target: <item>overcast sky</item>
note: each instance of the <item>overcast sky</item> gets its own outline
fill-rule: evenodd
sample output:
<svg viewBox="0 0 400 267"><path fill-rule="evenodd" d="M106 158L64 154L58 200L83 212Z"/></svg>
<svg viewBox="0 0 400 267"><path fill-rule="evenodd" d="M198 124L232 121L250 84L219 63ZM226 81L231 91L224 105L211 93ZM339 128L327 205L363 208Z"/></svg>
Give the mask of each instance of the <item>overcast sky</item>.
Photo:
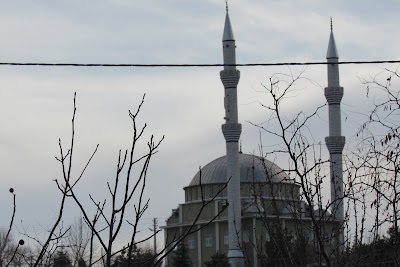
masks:
<svg viewBox="0 0 400 267"><path fill-rule="evenodd" d="M157 217L161 226L175 207L184 201L183 187L188 185L198 169L214 159L225 154L225 145L220 126L223 122L223 87L219 77L220 67L198 68L116 68L0 66L0 189L0 227L6 227L11 216L12 203L8 188L13 187L17 195L17 209L16 226L21 230L23 226L42 235L41 227L52 226L61 197L53 180L61 177L60 166L54 158L58 153L58 137L67 145L70 137L73 93L77 92L76 142L74 174L78 174L96 145L100 144L98 151L79 186L79 191L86 205L91 206L87 196L90 192L100 201L106 194L106 182L113 179L119 149L127 149L130 143L131 127L128 111L136 108L145 92L146 99L139 121L148 124L146 139L152 134L158 139L165 135L165 139L150 166L146 196L152 200L141 224L143 234L148 231L152 218ZM221 0L186 1L180 0L119 0L79 1L75 0L43 1L0 1L0 62L91 63L118 63L169 64L222 63L222 34L225 16L225 2ZM238 63L304 62L325 60L330 29L329 20L333 17L334 31L341 61L400 59L400 41L398 13L400 2L396 0L281 1L231 0L229 6L231 21L236 39ZM261 123L268 118L256 101L269 102L261 86L273 73L299 73L303 67L242 67L239 88L239 118L243 126L242 139L243 153L257 153L260 140L259 131L247 122ZM349 141L354 136L363 114L367 112L365 88L357 79L378 72L383 65L350 65L341 67L341 84L345 90L343 101L343 133ZM325 102L323 90L327 83L325 66L309 66L303 75L316 83L299 85L296 97L284 108L288 114L297 110L309 111ZM322 112L314 127L316 142L322 142L328 131L326 113ZM70 201L64 221L68 224L81 215ZM271 139L262 134L263 145L268 146Z"/></svg>

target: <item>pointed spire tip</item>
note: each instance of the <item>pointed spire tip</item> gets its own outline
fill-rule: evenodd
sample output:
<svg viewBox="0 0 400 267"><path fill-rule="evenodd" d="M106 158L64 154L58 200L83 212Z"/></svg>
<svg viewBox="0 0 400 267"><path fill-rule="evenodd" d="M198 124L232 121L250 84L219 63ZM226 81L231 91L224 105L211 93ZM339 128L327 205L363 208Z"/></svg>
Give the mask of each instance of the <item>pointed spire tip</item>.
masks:
<svg viewBox="0 0 400 267"><path fill-rule="evenodd" d="M332 58L339 58L338 52L336 46L335 40L333 32L333 27L332 16L330 19L330 27L331 31L329 41L327 53L326 59Z"/></svg>
<svg viewBox="0 0 400 267"><path fill-rule="evenodd" d="M235 40L231 25L229 16L228 11L228 0L225 0L226 6L226 14L224 30L223 37L223 41L233 41Z"/></svg>

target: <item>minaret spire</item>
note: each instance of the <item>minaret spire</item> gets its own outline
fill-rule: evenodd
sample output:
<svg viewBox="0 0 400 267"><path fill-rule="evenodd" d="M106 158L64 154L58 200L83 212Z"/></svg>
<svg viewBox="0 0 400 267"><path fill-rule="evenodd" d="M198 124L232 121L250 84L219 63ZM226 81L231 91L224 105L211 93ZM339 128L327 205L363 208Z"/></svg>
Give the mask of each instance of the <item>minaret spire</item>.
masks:
<svg viewBox="0 0 400 267"><path fill-rule="evenodd" d="M223 37L223 41L233 41L235 40L232 28L230 21L230 19L228 9L228 3L226 0L226 14L224 30Z"/></svg>
<svg viewBox="0 0 400 267"><path fill-rule="evenodd" d="M224 99L225 115L225 122L222 126L222 130L226 143L227 174L228 208L228 226L229 248L227 256L231 267L244 267L244 256L241 247L241 207L240 184L239 149L239 140L241 133L241 125L238 121L237 92L237 87L240 77L240 73L236 68L236 46L228 11L228 2L226 1L226 15L223 36L223 51L224 69L220 73L221 80L224 86L225 95Z"/></svg>
<svg viewBox="0 0 400 267"><path fill-rule="evenodd" d="M326 144L330 154L330 166L331 188L331 200L332 206L331 210L335 220L339 223L338 236L339 242L339 246L343 248L344 240L343 224L344 220L344 203L343 180L342 151L345 144L345 138L341 132L341 110L340 106L344 91L343 87L340 86L339 71L339 64L338 66L339 56L337 50L333 33L332 20L331 18L331 30L328 47L327 56L327 63L328 85L325 89L325 96L328 102L329 114L329 135L325 139Z"/></svg>
<svg viewBox="0 0 400 267"><path fill-rule="evenodd" d="M327 53L326 57L327 59L332 58L339 58L339 55L337 50L334 36L333 31L333 26L332 17L330 20L330 30L331 28L330 36L329 40Z"/></svg>

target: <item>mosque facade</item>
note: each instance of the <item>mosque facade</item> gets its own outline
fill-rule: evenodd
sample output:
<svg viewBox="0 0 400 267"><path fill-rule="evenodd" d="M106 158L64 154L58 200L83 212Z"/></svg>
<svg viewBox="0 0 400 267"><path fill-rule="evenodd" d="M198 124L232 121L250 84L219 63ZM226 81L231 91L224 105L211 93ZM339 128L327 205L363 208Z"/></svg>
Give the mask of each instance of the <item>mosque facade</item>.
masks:
<svg viewBox="0 0 400 267"><path fill-rule="evenodd" d="M237 88L241 73L236 68L236 44L227 8L223 38L224 69L220 73L225 92L224 106L225 110L225 123L221 126L226 143L226 155L212 161L201 169L184 189L186 201L175 208L163 227L166 247L173 247L180 236L186 236L182 241L187 247L194 266L200 267L217 252L226 253L232 267L247 266L259 266L266 253L264 244L270 240L275 227L282 229L294 240L302 238L311 243L316 242L309 210L314 208L307 205L301 197L301 188L276 164L262 157L241 153L238 144L241 132L241 126L238 121ZM340 226L343 222L343 199L342 152L345 140L341 135L340 104L343 93L343 88L339 84L338 60L339 59L331 26L331 32L327 55L328 65L328 86L325 90L325 96L328 102L329 112L329 135L326 140L331 160L331 200L333 204L330 212L317 207L314 211L317 220L324 221L321 235L328 250L342 244L343 232ZM165 266L171 266L173 252L165 257Z"/></svg>

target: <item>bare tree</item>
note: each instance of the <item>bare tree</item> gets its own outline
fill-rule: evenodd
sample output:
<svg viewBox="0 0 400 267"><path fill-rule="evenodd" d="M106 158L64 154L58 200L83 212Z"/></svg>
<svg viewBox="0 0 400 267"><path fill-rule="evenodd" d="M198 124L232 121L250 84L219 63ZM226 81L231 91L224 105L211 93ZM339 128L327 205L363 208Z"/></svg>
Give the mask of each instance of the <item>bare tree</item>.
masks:
<svg viewBox="0 0 400 267"><path fill-rule="evenodd" d="M288 179L300 188L299 195L295 196L296 190L288 193L286 204L282 204L279 197L273 198L279 194L274 188L275 183L271 182L270 189L273 200L270 204L276 215L275 227L267 213L267 208L263 207L260 213L264 219L264 225L273 235L275 244L285 256L287 260L286 264L293 266L307 263L296 261L294 253L295 249L288 233L280 227L280 217L283 210L288 211L295 224L295 234L299 242L304 239L306 243L312 244L315 253L309 255L311 262L332 266L332 260L340 256L340 247L344 246L339 242L339 230L343 225L337 222L330 211L333 207L331 201L323 198L323 187L329 180L329 160L322 159L321 142L315 140L312 131L309 127L311 120L315 119L321 109L325 104L318 106L308 115L302 109L290 116L283 111L287 101L298 94L295 88L300 81L305 81L314 87L317 83L302 77L304 68L298 75L277 73L270 78L268 85L262 85L268 96L266 102L271 104L260 103L261 107L266 110L268 120L263 123L251 123L261 130L261 134L267 134L270 140L276 141L276 145L268 144L268 151L261 143L260 154L264 157L287 159L287 165L281 170L289 176ZM276 244L278 235L280 237L281 245ZM302 201L306 202L304 206L300 206Z"/></svg>
<svg viewBox="0 0 400 267"><path fill-rule="evenodd" d="M85 201L81 196L76 193L76 189L95 155L99 145L95 147L83 168L77 176L73 176L75 140L75 123L77 107L75 94L74 96L70 143L66 148L59 138L59 155L56 159L61 167L61 177L54 180L61 194L58 212L55 221L50 229L44 229L48 232L44 240L22 225L21 233L34 242L34 249L16 254L21 243L17 244L14 253L18 258L19 262L31 267L42 266L50 266L53 262L53 257L62 249L67 249L71 251L74 266L82 266L103 265L107 267L112 266L113 259L122 252L126 254L128 267L140 244L152 238L159 230L144 239L138 239L139 223L149 204L150 199L144 198L147 181L147 175L151 159L156 153L164 138L164 136L156 142L152 134L147 142L143 142L146 124L139 125L138 119L141 108L144 103L144 95L135 112L128 111L132 126L132 138L128 150L119 150L114 180L106 183L109 194L107 198L97 199L90 193L89 197L92 208ZM171 252L179 243L184 241L187 236L199 230L196 225L204 208L213 201L215 197L210 200L205 200L202 193L203 204L192 225L185 232L173 237L171 241L151 259L146 259L146 266L150 263L155 266L159 266L165 256ZM74 226L65 227L63 221L65 207L68 199L77 205L82 217ZM116 242L121 239L126 240L126 236L119 239L123 227L127 227L130 234L127 246L120 248L116 246ZM9 230L5 239L9 241L16 208L14 194L14 210ZM147 149L144 153L138 148L144 143ZM100 251L96 250L96 243L100 247ZM218 216L217 214L210 222ZM4 247L0 252L5 251ZM94 212L90 212L94 207Z"/></svg>
<svg viewBox="0 0 400 267"><path fill-rule="evenodd" d="M357 145L347 159L350 180L357 189L354 198L354 213L356 217L356 226L354 248L359 255L354 254L352 259L359 262L370 261L375 257L381 261L384 252L385 258L395 264L400 265L399 239L400 235L399 230L400 208L399 204L400 196L400 128L399 120L400 112L400 74L397 69L393 70L385 68L378 73L367 78L360 78L361 83L366 86L367 97L372 98L372 109L357 133ZM372 240L364 240L362 235L366 232L372 233ZM383 239L383 234L389 229L389 237ZM372 225L366 225L367 219L372 219ZM366 252L367 246L374 249L373 253L370 251ZM371 214L368 218L366 213Z"/></svg>
<svg viewBox="0 0 400 267"><path fill-rule="evenodd" d="M71 198L78 206L86 223L91 230L91 232L99 243L101 248L104 253L101 257L106 266L111 266L112 260L114 253L114 245L121 230L123 224L128 218L130 210L134 210L134 219L130 224L132 228L131 233L130 242L128 248L128 259L132 251L133 245L137 243L136 239L136 235L138 231L138 224L141 218L148 207L149 199L144 199L144 193L146 185L147 173L152 156L155 154L164 137L157 142L152 135L147 143L147 152L138 156L136 151L146 128L146 124L139 126L137 120L140 110L144 102L144 96L135 113L129 112L132 124L133 133L132 141L129 148L124 151L120 150L117 163L114 182L108 182L107 186L109 193L109 199L96 200L92 195L89 195L96 210L94 215L89 215L88 208L75 192L75 188L81 179L86 169L97 151L98 144L78 177L73 177L71 171L73 163L75 132L76 104L76 97L74 97L74 109L72 119L72 131L70 144L66 152L60 139L59 144L60 154L57 158L61 166L62 174L62 178L56 180L57 185L63 196L63 201L67 198ZM139 168L138 174L134 177L133 170L134 166ZM98 227L98 221L104 222L107 227ZM97 259L92 262L92 258L93 254L91 254L89 265L101 260ZM122 199L116 196L122 196Z"/></svg>
<svg viewBox="0 0 400 267"><path fill-rule="evenodd" d="M91 232L87 225L84 221L82 217L78 217L80 218L75 219L73 224L70 229L66 238L66 246L70 252L72 262L74 266L82 266L82 263L88 263L90 243L91 237Z"/></svg>
<svg viewBox="0 0 400 267"><path fill-rule="evenodd" d="M7 266L11 263L15 249L15 242L11 234L8 234L8 233L4 231L0 231L0 266L3 267Z"/></svg>
<svg viewBox="0 0 400 267"><path fill-rule="evenodd" d="M14 221L16 212L16 195L13 188L10 188L9 191L13 196L13 209L9 225L7 230L0 230L0 267L5 267L9 266L13 262L19 262L18 254L21 250L21 246L26 242L22 239L17 243L14 239L12 233L12 229L14 225Z"/></svg>

